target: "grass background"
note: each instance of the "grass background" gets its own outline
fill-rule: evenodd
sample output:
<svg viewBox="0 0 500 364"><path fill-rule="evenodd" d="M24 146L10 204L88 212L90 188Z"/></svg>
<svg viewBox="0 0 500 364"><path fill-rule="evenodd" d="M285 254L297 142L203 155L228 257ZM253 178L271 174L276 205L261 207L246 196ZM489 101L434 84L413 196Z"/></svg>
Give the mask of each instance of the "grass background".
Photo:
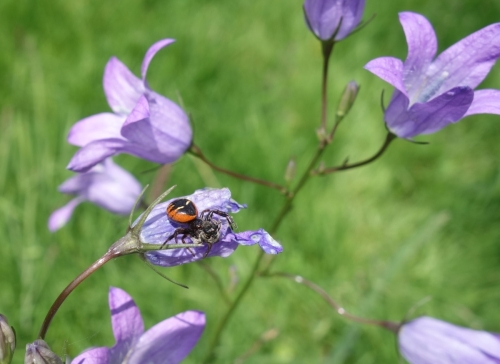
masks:
<svg viewBox="0 0 500 364"><path fill-rule="evenodd" d="M233 170L281 183L288 159L295 156L299 174L306 166L316 146L315 130L319 122L321 62L319 44L305 27L299 1L273 0L159 1L3 0L0 4L0 228L0 310L17 330L19 341L15 362L22 362L25 344L34 340L49 306L69 281L100 256L126 230L126 220L87 203L79 206L69 224L53 235L46 228L49 213L69 200L57 192L57 186L72 174L64 168L76 149L64 141L70 126L83 117L109 110L101 86L104 64L114 54L138 75L143 55L152 42L169 36L178 42L155 56L147 76L153 89L183 103L194 119L195 141L213 162ZM275 262L275 269L303 275L320 285L352 313L372 318L401 320L415 303L429 295L434 298L417 312L474 328L500 332L498 304L500 297L500 167L500 119L496 116L474 116L426 138L427 147L397 140L382 159L367 167L311 180L298 197L294 207L276 236L286 249ZM393 333L349 322L335 314L319 297L297 284L277 278L258 279L229 324L218 352L220 363L231 363L248 349L266 329L277 328L280 334L248 359L245 363L398 363ZM336 47L330 75L330 110L347 82L355 78L362 86L356 105L337 133L337 139L324 156L325 166L340 164L347 155L354 162L376 152L385 135L379 103L380 89L390 87L361 68L371 59L385 55L406 57L406 43L396 13L406 10L422 13L434 24L441 51L472 32L499 20L499 2L407 0L386 2L367 1L365 19L376 12L376 19L364 30ZM186 363L199 363L226 307L213 281L197 264L168 269L165 274L190 286L188 291L167 283L134 257L126 257L108 264L82 284L65 302L48 332L47 341L55 352L75 356L86 347L113 344L107 304L108 286L122 287L134 297L148 326L188 308L207 312L206 332ZM179 185L174 194L183 195L205 186L229 186L236 200L250 207L234 217L241 230L269 227L283 201L276 192L215 173L187 155L175 164L169 183ZM229 270L235 267L241 283L250 269L259 248L240 248L228 259L213 258L205 261L229 283ZM143 173L154 165L123 155L114 159L146 184L154 180L155 173ZM500 67L496 66L480 88L500 88Z"/></svg>

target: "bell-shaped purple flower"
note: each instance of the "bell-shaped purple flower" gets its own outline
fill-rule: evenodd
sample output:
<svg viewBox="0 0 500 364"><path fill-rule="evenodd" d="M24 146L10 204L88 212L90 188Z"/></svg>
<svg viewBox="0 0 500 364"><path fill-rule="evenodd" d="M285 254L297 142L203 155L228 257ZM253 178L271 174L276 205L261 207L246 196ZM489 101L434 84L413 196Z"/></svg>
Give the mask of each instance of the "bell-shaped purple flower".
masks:
<svg viewBox="0 0 500 364"><path fill-rule="evenodd" d="M190 147L192 139L192 131L187 114L175 103L150 89L146 81L146 74L149 65L156 52L174 42L174 39L163 39L152 45L148 50L143 60L140 79L133 75L123 63L114 57L109 60L105 68L103 84L106 97L113 113L100 113L78 121L71 129L68 138L69 143L81 147L73 157L67 168L77 172L85 172L93 166L108 157L122 153L130 154L146 160L162 164L174 162Z"/></svg>
<svg viewBox="0 0 500 364"><path fill-rule="evenodd" d="M392 57L382 57L371 61L364 67L396 88L385 112L384 119L390 131L402 138L411 138L420 134L430 134L440 130L449 124L456 122L469 115L485 113L500 114L500 91L491 89L473 91L487 75L500 55L500 22L490 25L470 35L447 49L436 58L437 40L433 28L427 19L421 15L409 12L399 13L399 19L403 27L408 45L408 55L404 63L400 60Z"/></svg>
<svg viewBox="0 0 500 364"><path fill-rule="evenodd" d="M331 41L329 40L339 41L345 38L359 25L365 6L365 0L305 0L304 4L304 8L306 23L311 31L322 41Z"/></svg>
<svg viewBox="0 0 500 364"><path fill-rule="evenodd" d="M77 196L64 206L54 211L49 218L48 226L50 231L56 231L66 224L70 218L76 206L85 201L89 201L113 213L118 214L125 215L129 214L141 192L141 185L130 173L117 165L111 159L107 159L95 166L87 172L75 175L67 180L59 186L59 191L66 194L76 195Z"/></svg>
<svg viewBox="0 0 500 364"><path fill-rule="evenodd" d="M197 343L205 327L205 314L197 311L187 311L167 319L157 324L144 333L143 321L138 308L132 298L123 290L111 287L109 293L109 304L111 315L112 327L116 342L112 348L100 347L88 349L72 360L71 364L142 364L146 363L155 364L175 364L181 362L189 353Z"/></svg>
<svg viewBox="0 0 500 364"><path fill-rule="evenodd" d="M398 344L401 355L411 364L500 364L500 335L482 331L474 330L458 326L433 318L424 316L408 322L402 325L398 333Z"/></svg>
<svg viewBox="0 0 500 364"><path fill-rule="evenodd" d="M212 219L217 219L221 224L219 239L211 247L208 256L217 256L226 257L233 253L239 245L252 245L257 244L268 254L279 254L283 249L280 244L276 241L262 228L254 231L234 232L231 228L226 218L214 214ZM178 198L175 198L155 206L148 217L141 230L141 239L144 243L155 244L162 244L173 234L176 229L186 227L186 224L181 224L171 221L166 214L166 209L170 202ZM219 189L207 188L195 191L192 195L181 197L192 201L197 208L199 214L205 210L219 210L225 213L235 213L246 206L238 203L232 199L228 188ZM172 249L152 251L145 254L148 261L155 265L164 266L173 266L192 262L204 258L209 247L206 243L204 247ZM181 244L182 233L177 242L170 240L167 244ZM192 244L193 241L188 235L184 240Z"/></svg>

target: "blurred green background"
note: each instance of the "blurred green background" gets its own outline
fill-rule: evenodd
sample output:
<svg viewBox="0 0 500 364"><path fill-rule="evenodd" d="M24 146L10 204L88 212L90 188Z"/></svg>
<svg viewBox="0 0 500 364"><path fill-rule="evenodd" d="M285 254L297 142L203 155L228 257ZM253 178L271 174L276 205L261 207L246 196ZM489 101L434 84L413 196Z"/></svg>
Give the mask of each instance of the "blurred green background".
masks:
<svg viewBox="0 0 500 364"><path fill-rule="evenodd" d="M138 75L145 50L155 41L171 36L178 42L155 56L147 76L152 88L182 104L193 115L196 142L214 163L245 174L281 183L288 159L296 157L299 174L306 166L317 144L315 130L319 124L321 55L318 43L305 27L300 0L135 1L3 0L0 4L0 232L0 310L17 330L19 341L15 362L22 362L25 344L35 339L46 312L60 291L125 232L127 221L88 203L79 206L69 224L53 235L47 229L48 215L70 199L58 193L56 187L72 174L64 169L76 149L65 142L68 129L79 119L109 109L102 90L102 73L107 60L114 54ZM500 332L500 222L500 117L475 115L434 135L418 138L431 143L425 146L396 140L383 158L368 167L310 180L276 236L285 249L275 262L274 269L302 275L320 285L352 313L366 317L400 321L420 299L431 295L433 299L413 315L425 314L474 328ZM265 330L276 328L280 334L247 359L244 363L398 363L394 334L347 321L307 288L279 278L258 279L230 322L219 349L219 363L230 363L247 351ZM436 28L440 51L474 31L500 19L500 2L407 0L387 2L368 1L364 19L377 14L366 29L336 46L330 74L330 111L334 107L345 84L353 78L362 85L358 100L323 159L326 167L341 163L347 157L353 162L371 156L381 144L385 134L379 102L382 88L388 96L392 88L362 68L370 59L385 55L406 58L406 44L396 13L407 10L423 13ZM107 300L109 285L123 288L134 297L148 326L187 309L205 310L208 320L204 336L185 362L196 363L205 355L210 339L226 307L213 280L195 263L165 270L166 275L190 286L189 291L172 285L155 274L134 256L112 261L88 279L65 302L48 331L47 342L57 354L75 356L85 348L113 344ZM202 186L230 187L236 200L250 207L234 217L241 230L269 228L283 201L277 192L218 174L188 155L175 164L168 183L178 185L175 195L188 194ZM230 257L205 260L229 284L229 270L235 267L241 284L253 264L258 247L241 247ZM123 154L114 160L134 173L143 184L152 183L156 172L146 172L155 166ZM480 88L500 88L500 67L496 66Z"/></svg>

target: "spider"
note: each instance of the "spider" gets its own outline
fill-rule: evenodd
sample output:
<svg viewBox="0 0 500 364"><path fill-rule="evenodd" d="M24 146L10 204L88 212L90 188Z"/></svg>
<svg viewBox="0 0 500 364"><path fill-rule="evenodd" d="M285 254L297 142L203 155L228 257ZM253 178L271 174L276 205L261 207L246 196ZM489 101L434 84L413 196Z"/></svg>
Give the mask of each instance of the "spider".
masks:
<svg viewBox="0 0 500 364"><path fill-rule="evenodd" d="M178 236L183 235L180 239L185 245L189 243L185 240L188 236L194 244L200 244L202 243L207 245L207 250L202 258L205 258L211 250L213 244L219 240L220 236L220 232L222 224L219 220L213 218L214 214L226 219L233 230L237 228L232 218L228 213L215 209L208 209L201 212L200 217L198 217L198 210L195 204L190 200L182 198L172 201L167 207L166 212L169 219L174 222L183 224L186 226L177 228L165 241L160 248L163 248L172 238L177 243ZM187 248L191 253L194 256L193 250Z"/></svg>

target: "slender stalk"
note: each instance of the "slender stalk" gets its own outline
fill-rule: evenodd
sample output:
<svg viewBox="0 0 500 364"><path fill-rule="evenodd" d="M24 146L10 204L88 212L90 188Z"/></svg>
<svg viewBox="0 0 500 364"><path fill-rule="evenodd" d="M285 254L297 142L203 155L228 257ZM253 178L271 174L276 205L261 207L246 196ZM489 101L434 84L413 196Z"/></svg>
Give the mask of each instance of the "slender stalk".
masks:
<svg viewBox="0 0 500 364"><path fill-rule="evenodd" d="M231 300L228 294L224 288L224 286L220 277L217 272L212 269L212 267L203 260L201 260L197 262L200 267L202 267L214 281L223 299L227 305L231 305Z"/></svg>
<svg viewBox="0 0 500 364"><path fill-rule="evenodd" d="M395 135L389 132L386 137L385 141L379 150L371 157L365 160L356 163L350 164L345 163L339 166L328 168L321 170L315 170L310 173L313 175L323 175L345 170L347 170L355 168L369 164L381 157L388 148L392 141L397 138Z"/></svg>
<svg viewBox="0 0 500 364"><path fill-rule="evenodd" d="M287 193L287 189L283 186L279 185L272 182L263 180L245 175L222 168L216 165L209 160L203 153L200 148L193 143L191 146L190 151L193 155L197 157L205 163L215 170L233 177L236 178L254 183L278 190L280 193L285 194Z"/></svg>
<svg viewBox="0 0 500 364"><path fill-rule="evenodd" d="M53 304L50 308L42 324L38 337L40 339L45 339L46 334L52 320L55 315L62 304L65 300L77 286L87 278L98 269L111 260L117 256L108 252L107 252L77 277L62 291Z"/></svg>
<svg viewBox="0 0 500 364"><path fill-rule="evenodd" d="M290 274L282 272L278 272L276 273L267 274L264 276L271 277L282 277L287 278L295 282L303 285L307 287L317 293L340 315L348 319L359 323L373 325L381 327L389 330L393 332L398 332L400 325L394 322L382 320L377 320L369 319L357 316L349 313L339 304L322 288L316 284L302 277L302 276Z"/></svg>
<svg viewBox="0 0 500 364"><path fill-rule="evenodd" d="M328 78L329 60L334 46L334 42L322 42L323 60L322 77L321 100L321 130L326 132L327 122L327 92Z"/></svg>

